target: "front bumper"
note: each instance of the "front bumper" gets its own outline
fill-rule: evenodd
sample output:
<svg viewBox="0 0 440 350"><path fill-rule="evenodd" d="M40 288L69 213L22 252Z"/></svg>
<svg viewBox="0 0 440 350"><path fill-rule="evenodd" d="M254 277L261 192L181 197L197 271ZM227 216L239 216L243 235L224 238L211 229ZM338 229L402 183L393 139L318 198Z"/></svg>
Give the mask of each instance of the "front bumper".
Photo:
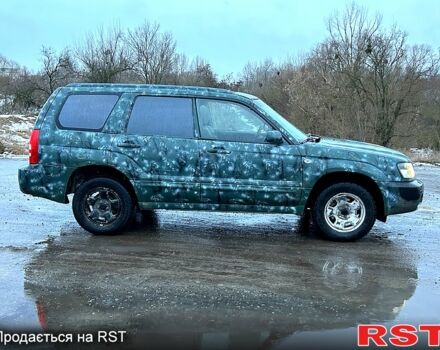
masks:
<svg viewBox="0 0 440 350"><path fill-rule="evenodd" d="M408 212L415 211L423 199L424 187L423 183L419 180L415 180L408 182L389 182L385 184L385 200L387 212L386 214L389 215L404 213Z"/></svg>

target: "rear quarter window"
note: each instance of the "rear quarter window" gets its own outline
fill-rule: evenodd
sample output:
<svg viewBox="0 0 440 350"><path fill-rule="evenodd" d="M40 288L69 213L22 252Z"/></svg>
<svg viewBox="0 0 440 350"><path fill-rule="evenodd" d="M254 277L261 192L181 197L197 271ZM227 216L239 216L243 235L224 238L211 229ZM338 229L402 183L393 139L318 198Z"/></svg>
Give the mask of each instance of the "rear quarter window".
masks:
<svg viewBox="0 0 440 350"><path fill-rule="evenodd" d="M101 95L97 94L77 94L68 96L59 114L58 119L59 124L62 128L86 130L98 130L102 129L108 117L119 98L118 95L105 94Z"/></svg>

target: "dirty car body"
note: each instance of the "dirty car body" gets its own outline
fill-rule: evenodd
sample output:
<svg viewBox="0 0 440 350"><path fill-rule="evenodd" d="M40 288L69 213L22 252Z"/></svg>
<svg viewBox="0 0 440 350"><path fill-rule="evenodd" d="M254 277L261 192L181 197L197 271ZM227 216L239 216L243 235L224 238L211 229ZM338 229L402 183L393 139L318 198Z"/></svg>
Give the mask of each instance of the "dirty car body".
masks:
<svg viewBox="0 0 440 350"><path fill-rule="evenodd" d="M302 214L310 211L327 238L344 241L358 239L369 231L375 219L385 220L388 215L416 210L423 197L423 184L415 178L411 163L405 155L390 149L360 142L313 137L298 130L262 101L253 96L221 89L196 87L120 84L71 84L54 92L40 111L30 143L30 166L19 170L20 189L25 193L68 204L68 193L75 193L73 205L75 217L83 227L94 233L109 233L121 230L133 210L171 209L236 211Z"/></svg>

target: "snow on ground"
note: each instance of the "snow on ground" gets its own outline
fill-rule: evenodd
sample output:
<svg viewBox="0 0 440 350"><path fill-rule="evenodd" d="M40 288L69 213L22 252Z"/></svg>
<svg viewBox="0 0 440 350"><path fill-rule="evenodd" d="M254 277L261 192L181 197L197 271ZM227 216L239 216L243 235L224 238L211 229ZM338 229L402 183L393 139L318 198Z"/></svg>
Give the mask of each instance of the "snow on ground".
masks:
<svg viewBox="0 0 440 350"><path fill-rule="evenodd" d="M5 147L5 154L26 154L27 152L29 135L34 125L36 117L35 115L20 115L16 114L10 115L6 115L2 114L4 115L0 115L0 141Z"/></svg>
<svg viewBox="0 0 440 350"><path fill-rule="evenodd" d="M432 149L426 148L410 148L410 152L414 155L421 157L425 157L428 158L433 155L434 151Z"/></svg>
<svg viewBox="0 0 440 350"><path fill-rule="evenodd" d="M436 151L432 149L426 148L410 148L409 152L407 152L407 155L412 159L415 164L415 165L422 164L426 164L430 163L435 166L440 166L440 151Z"/></svg>

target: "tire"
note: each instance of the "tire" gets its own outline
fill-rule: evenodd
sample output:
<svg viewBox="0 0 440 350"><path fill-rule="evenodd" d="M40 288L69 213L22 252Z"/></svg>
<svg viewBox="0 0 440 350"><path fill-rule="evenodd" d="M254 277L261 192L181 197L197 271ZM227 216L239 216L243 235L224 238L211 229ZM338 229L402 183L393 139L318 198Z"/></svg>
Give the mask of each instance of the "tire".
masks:
<svg viewBox="0 0 440 350"><path fill-rule="evenodd" d="M74 216L81 227L90 232L97 235L115 234L119 233L129 222L134 211L134 205L132 197L125 187L117 181L109 178L94 178L83 183L76 191L74 195L72 206Z"/></svg>
<svg viewBox="0 0 440 350"><path fill-rule="evenodd" d="M325 238L330 240L342 242L345 241L354 241L360 239L370 231L376 220L376 207L375 202L372 196L365 188L353 183L337 183L325 188L318 196L312 209L312 216L319 233Z"/></svg>

